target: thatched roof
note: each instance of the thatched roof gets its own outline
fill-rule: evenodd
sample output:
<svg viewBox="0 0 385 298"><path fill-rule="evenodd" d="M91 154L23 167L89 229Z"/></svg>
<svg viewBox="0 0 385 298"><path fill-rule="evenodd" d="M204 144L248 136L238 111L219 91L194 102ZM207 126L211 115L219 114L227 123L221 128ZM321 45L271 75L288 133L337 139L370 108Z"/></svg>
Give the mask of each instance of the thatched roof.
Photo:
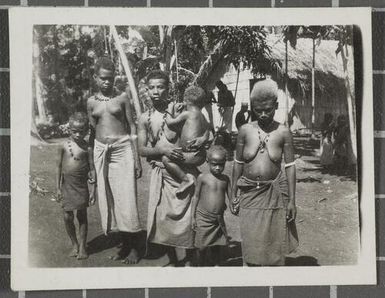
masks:
<svg viewBox="0 0 385 298"><path fill-rule="evenodd" d="M316 92L321 91L323 95L333 98L340 98L342 93L346 94L344 82L344 75L341 55L336 56L335 52L339 41L331 40L322 40L319 46L316 46L315 61L315 78ZM292 94L305 93L311 92L311 87L312 49L312 39L304 38L299 38L295 49L288 45L288 67L289 85L289 89L294 89L296 83L300 89L296 90L290 90ZM268 38L268 43L271 47L271 51L272 58L280 61L283 67L280 71L285 72L284 66L285 64L285 44L280 36L270 35ZM351 91L354 96L354 64L352 47L349 46L348 73L351 84ZM282 81L282 73L273 73L273 75L278 81Z"/></svg>

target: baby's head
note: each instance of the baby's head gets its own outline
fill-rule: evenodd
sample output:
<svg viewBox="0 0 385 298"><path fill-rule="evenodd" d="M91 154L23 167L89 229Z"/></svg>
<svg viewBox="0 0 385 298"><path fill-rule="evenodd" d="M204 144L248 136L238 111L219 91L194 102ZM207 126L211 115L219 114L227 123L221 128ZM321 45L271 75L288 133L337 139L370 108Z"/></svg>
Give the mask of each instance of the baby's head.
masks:
<svg viewBox="0 0 385 298"><path fill-rule="evenodd" d="M218 175L222 173L225 167L227 152L224 147L223 147L219 145L214 145L208 150L207 155L207 161L210 167L210 172L214 175Z"/></svg>
<svg viewBox="0 0 385 298"><path fill-rule="evenodd" d="M191 86L187 88L184 93L184 101L185 103L197 106L201 109L205 101L206 95L205 91L201 87L195 86Z"/></svg>
<svg viewBox="0 0 385 298"><path fill-rule="evenodd" d="M79 141L83 139L87 135L89 127L88 119L87 115L83 112L76 112L70 116L69 121L69 126L71 134L71 138L75 141Z"/></svg>

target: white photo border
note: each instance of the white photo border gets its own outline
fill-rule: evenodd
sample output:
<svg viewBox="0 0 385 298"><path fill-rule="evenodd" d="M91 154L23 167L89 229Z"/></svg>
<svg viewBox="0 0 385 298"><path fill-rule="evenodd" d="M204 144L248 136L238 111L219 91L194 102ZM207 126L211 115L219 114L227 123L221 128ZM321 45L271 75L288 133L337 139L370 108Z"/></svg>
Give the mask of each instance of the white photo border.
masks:
<svg viewBox="0 0 385 298"><path fill-rule="evenodd" d="M13 290L91 289L112 288L177 287L236 286L318 285L343 284L376 284L375 212L372 80L371 8L291 8L287 9L231 8L45 8L9 8L10 28L11 127L11 216L11 285ZM30 143L31 115L32 99L32 30L34 25L46 24L123 25L269 25L357 25L362 32L363 67L362 120L357 128L361 128L362 158L361 182L361 246L359 259L356 265L344 266L296 267L225 267L203 268L190 267L186 268L139 267L97 268L31 268L28 264Z"/></svg>

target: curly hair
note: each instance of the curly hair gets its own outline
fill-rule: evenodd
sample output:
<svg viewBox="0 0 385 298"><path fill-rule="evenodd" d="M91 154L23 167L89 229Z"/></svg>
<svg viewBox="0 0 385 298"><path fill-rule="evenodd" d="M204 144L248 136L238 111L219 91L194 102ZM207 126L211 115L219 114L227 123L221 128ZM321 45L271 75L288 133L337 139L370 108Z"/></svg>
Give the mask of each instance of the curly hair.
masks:
<svg viewBox="0 0 385 298"><path fill-rule="evenodd" d="M147 76L146 80L147 84L148 84L151 79L162 79L164 80L167 87L168 87L170 82L169 77L167 73L161 70L152 70Z"/></svg>
<svg viewBox="0 0 385 298"><path fill-rule="evenodd" d="M102 57L98 59L95 64L94 67L95 74L97 74L101 68L102 69L108 70L114 72L115 72L115 66L113 62L110 58L106 57Z"/></svg>
<svg viewBox="0 0 385 298"><path fill-rule="evenodd" d="M214 155L218 155L224 159L226 160L227 155L227 151L226 150L223 146L219 145L214 145L210 147L210 148L207 152L207 159L210 160Z"/></svg>
<svg viewBox="0 0 385 298"><path fill-rule="evenodd" d="M196 86L191 86L187 88L184 93L184 100L185 102L189 102L200 107L202 107L203 104L206 98L206 94L204 90L200 87Z"/></svg>
<svg viewBox="0 0 385 298"><path fill-rule="evenodd" d="M84 126L87 127L88 127L89 122L87 114L83 112L76 112L70 116L69 121L69 125L70 127L74 125L74 123L79 123Z"/></svg>

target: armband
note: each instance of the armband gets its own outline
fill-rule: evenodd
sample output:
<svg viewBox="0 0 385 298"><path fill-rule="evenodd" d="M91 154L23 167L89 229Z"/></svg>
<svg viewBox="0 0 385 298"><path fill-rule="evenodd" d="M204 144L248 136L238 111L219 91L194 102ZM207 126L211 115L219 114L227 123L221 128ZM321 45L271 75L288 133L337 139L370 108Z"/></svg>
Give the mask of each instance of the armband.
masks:
<svg viewBox="0 0 385 298"><path fill-rule="evenodd" d="M139 137L135 134L131 134L133 135L130 135L130 138L131 140L135 140Z"/></svg>
<svg viewBox="0 0 385 298"><path fill-rule="evenodd" d="M96 181L92 179L88 179L88 183L91 184L96 184Z"/></svg>
<svg viewBox="0 0 385 298"><path fill-rule="evenodd" d="M245 162L244 161L240 161L235 158L234 157L234 161L239 164L244 164Z"/></svg>
<svg viewBox="0 0 385 298"><path fill-rule="evenodd" d="M292 167L290 166L295 166L295 161L294 161L292 162L291 162L287 164L285 164L285 168Z"/></svg>

